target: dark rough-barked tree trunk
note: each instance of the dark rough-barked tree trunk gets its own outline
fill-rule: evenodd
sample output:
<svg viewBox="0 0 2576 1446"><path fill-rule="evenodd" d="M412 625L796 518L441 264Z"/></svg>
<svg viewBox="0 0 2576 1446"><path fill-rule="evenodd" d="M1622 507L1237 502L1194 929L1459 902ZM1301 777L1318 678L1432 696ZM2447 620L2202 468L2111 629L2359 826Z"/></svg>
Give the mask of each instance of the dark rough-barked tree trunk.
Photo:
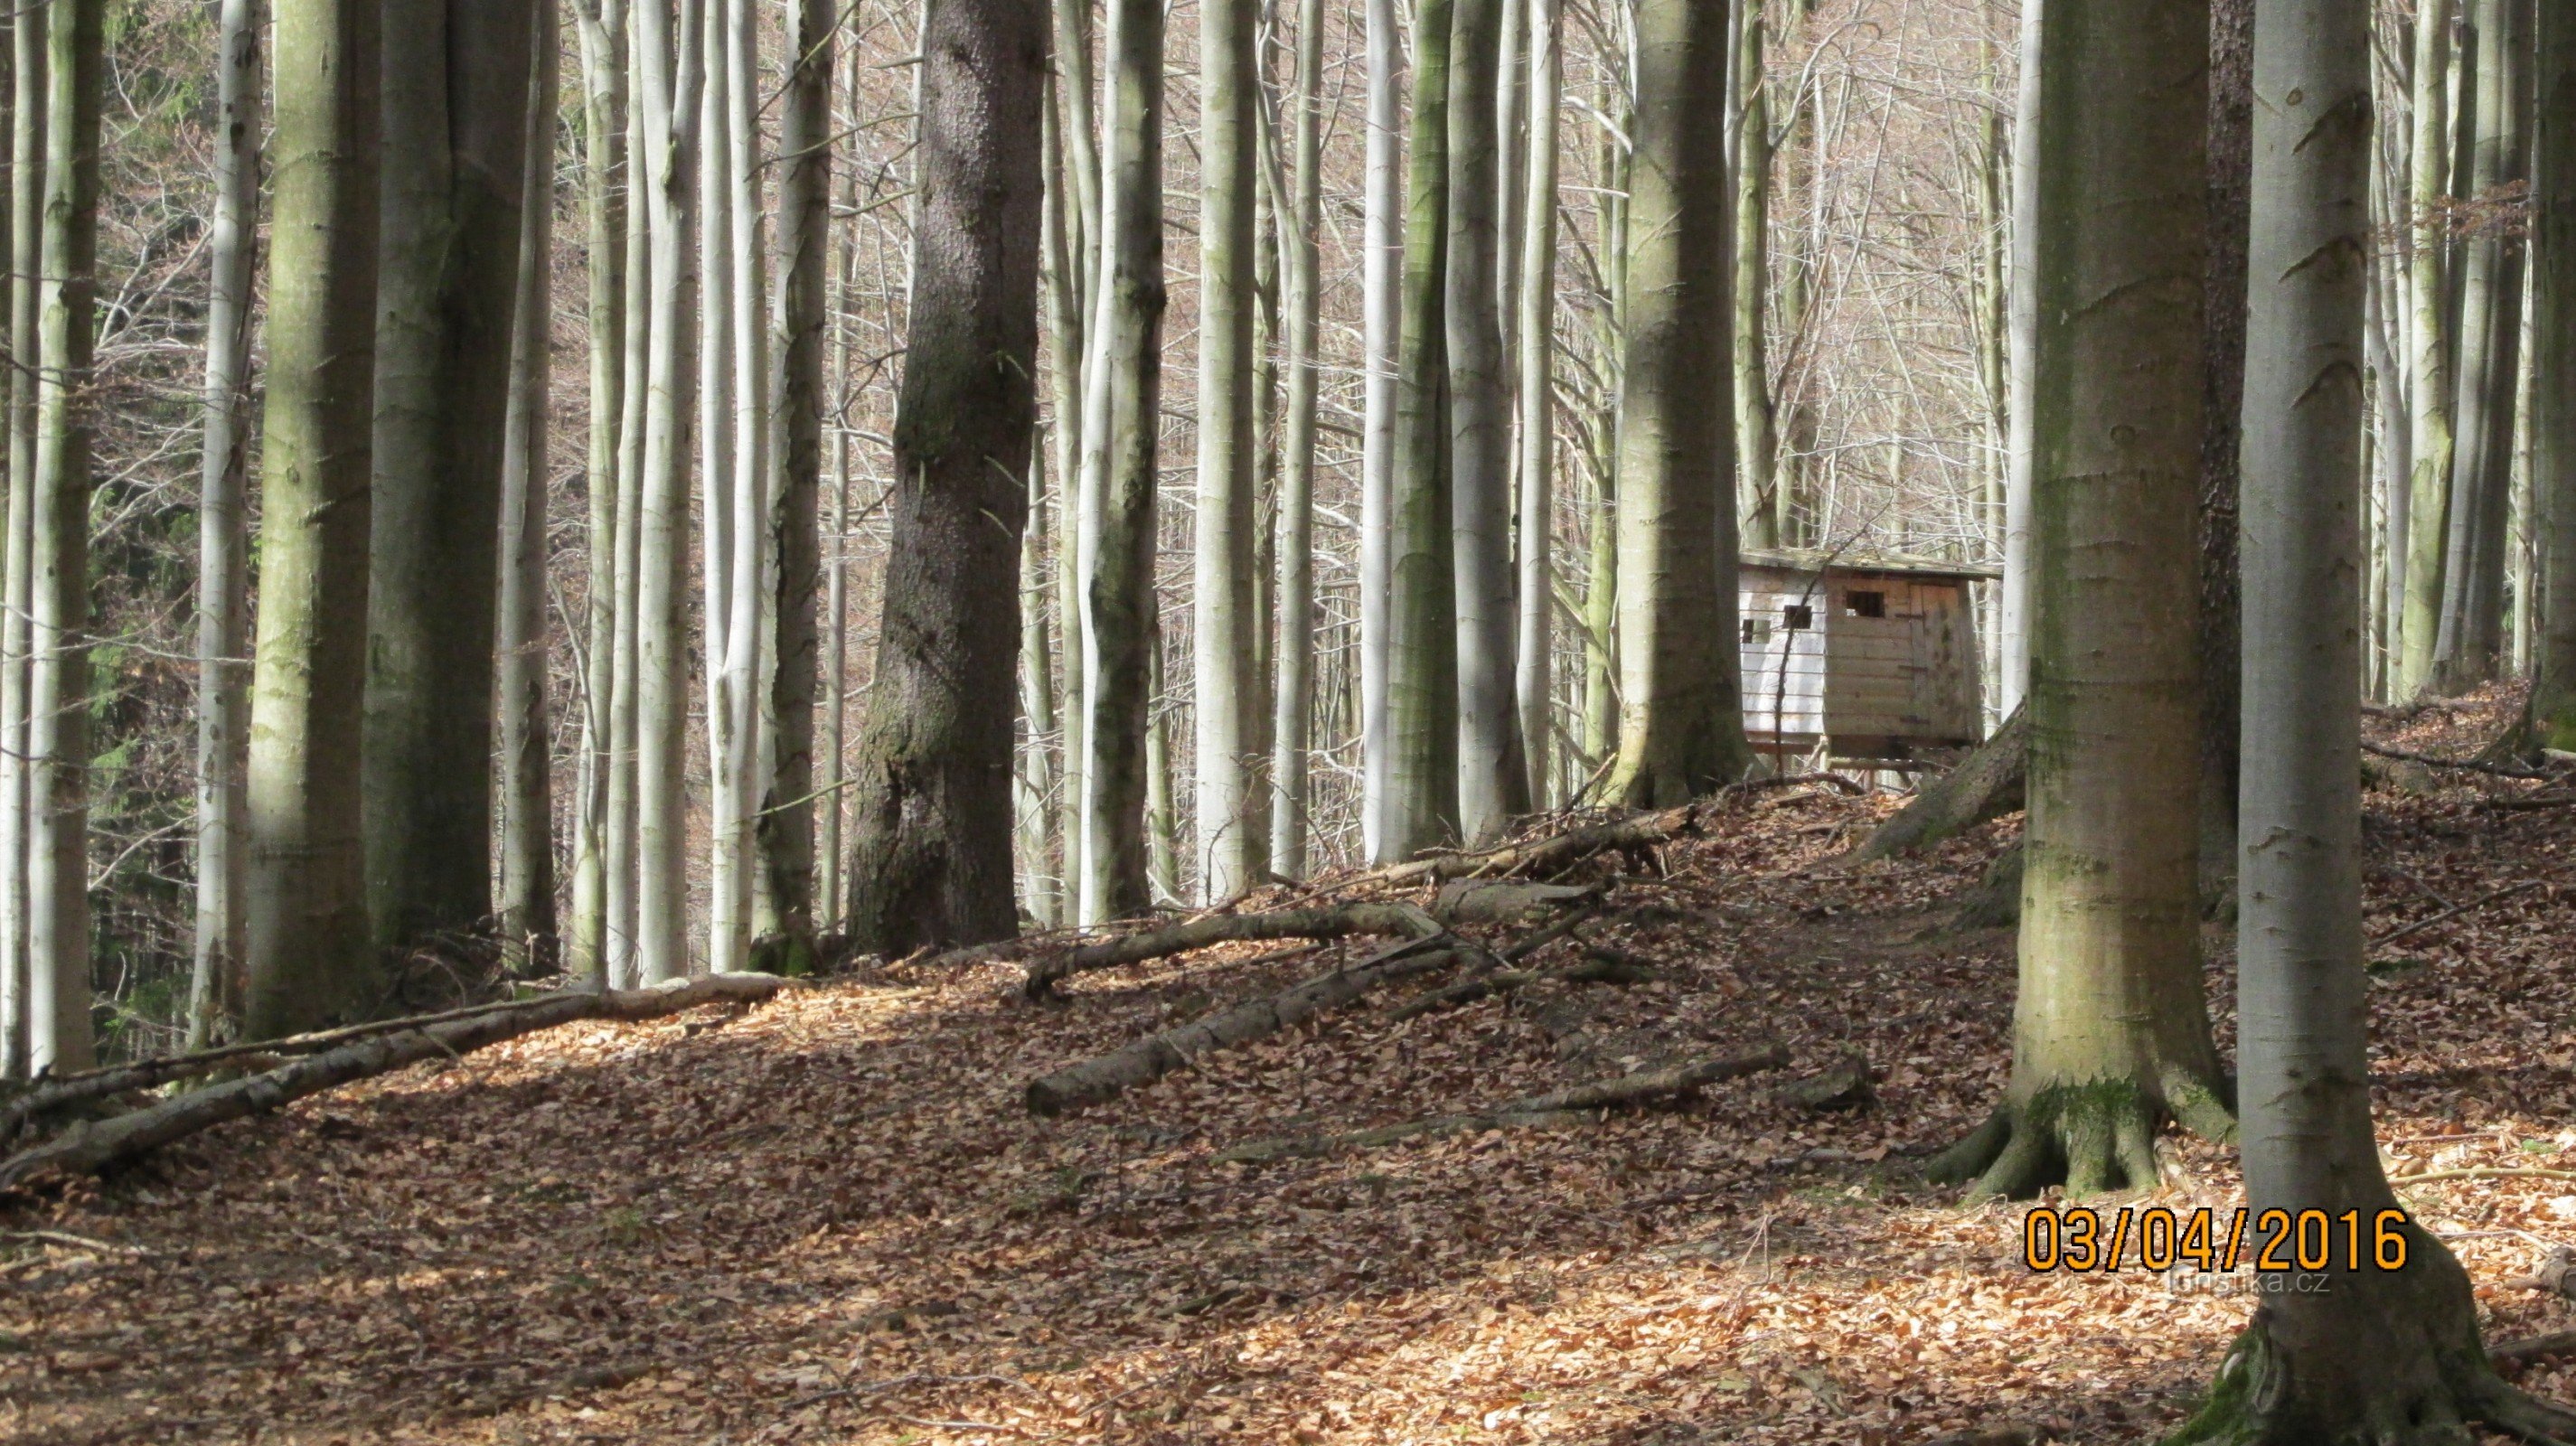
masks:
<svg viewBox="0 0 2576 1446"><path fill-rule="evenodd" d="M250 742L247 1037L273 1037L325 1025L376 1002L360 851L359 745L365 664L379 199L376 160L381 118L379 0L276 0L274 170L267 326L268 374L262 433L260 573Z"/></svg>
<svg viewBox="0 0 2576 1446"><path fill-rule="evenodd" d="M772 392L776 433L771 452L778 477L769 515L776 578L769 623L773 640L760 743L769 753L759 773L767 784L753 828L760 883L755 893L753 970L791 974L809 967L815 933L815 842L817 805L838 806L815 795L815 707L821 630L816 607L822 584L819 518L823 464L830 203L834 143L830 111L837 9L829 0L795 0L780 137L780 284L774 354L780 373Z"/></svg>
<svg viewBox="0 0 2576 1446"><path fill-rule="evenodd" d="M2231 1352L2208 1404L2176 1439L2253 1446L2426 1446L2472 1440L2472 1420L2536 1441L2576 1439L2576 1416L2504 1386L2481 1351L2469 1281L2443 1244L2402 1217L2380 1167L2370 1115L2356 711L2346 703L2360 692L2361 456L2363 289L2368 266L2369 8L2355 0L2263 0L2256 49L2255 168L2243 471L2244 747L2239 919L2245 1178L2250 1209L2369 1222L2370 1256L2354 1260L2332 1250L2324 1276L2280 1277ZM2384 1229L2404 1264L2394 1269L2379 1248Z"/></svg>
<svg viewBox="0 0 2576 1446"><path fill-rule="evenodd" d="M1630 180L1624 337L1625 385L1618 424L1618 646L1621 710L1618 758L1608 796L1637 807L1674 805L1741 777L1756 761L1744 737L1734 659L1737 614L1732 379L1728 313L1731 192L1722 159L1724 81L1732 38L1724 7L1693 0L1645 0L1638 8L1636 143Z"/></svg>
<svg viewBox="0 0 2576 1446"><path fill-rule="evenodd" d="M491 853L493 711L500 485L522 197L531 51L529 0L381 0L390 64L384 69L384 243L378 315L375 464L363 754L365 860L371 928L379 948L397 949L445 932L474 929L492 912Z"/></svg>
<svg viewBox="0 0 2576 1446"><path fill-rule="evenodd" d="M2536 746L2576 750L2576 524L2576 407L2576 20L2541 15L2535 115L2537 129L2533 183L2533 465L2542 508L2556 523L2546 531L2540 627L2534 654L2531 742Z"/></svg>
<svg viewBox="0 0 2576 1446"><path fill-rule="evenodd" d="M891 542L877 673L856 773L849 919L853 946L886 954L1007 937L1015 933L1011 789L1020 535L1027 504L1025 479L1035 427L1036 303L1041 201L1041 112L1049 20L1044 0L928 0L925 17L911 319L896 429Z"/></svg>
<svg viewBox="0 0 2576 1446"><path fill-rule="evenodd" d="M2251 81L2254 0L2211 0L2207 194L2207 258L2203 341L2206 376L2199 498L2201 711L2200 869L2205 901L2224 901L2233 868L2238 761L2239 604L2237 552L2240 424L2246 344L2246 268L2252 104Z"/></svg>
<svg viewBox="0 0 2576 1446"><path fill-rule="evenodd" d="M1933 1166L1938 1178L1978 1178L1978 1192L2023 1195L2063 1179L2072 1194L2157 1181L2153 1134L2168 1115L2211 1135L2230 1127L2207 1016L2198 953L2197 811L2172 805L2195 795L2199 769L2197 482L2203 445L2207 12L2205 0L2063 0L2050 6L2040 110L2036 365L2028 795L2014 1070L2005 1100L1988 1122Z"/></svg>

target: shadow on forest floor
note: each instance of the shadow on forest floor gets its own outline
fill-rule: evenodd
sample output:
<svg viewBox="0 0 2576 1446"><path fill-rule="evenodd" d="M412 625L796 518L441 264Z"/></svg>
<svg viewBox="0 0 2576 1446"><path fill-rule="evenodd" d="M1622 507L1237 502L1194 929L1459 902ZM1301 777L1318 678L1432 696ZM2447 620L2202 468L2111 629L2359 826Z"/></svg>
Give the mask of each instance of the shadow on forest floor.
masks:
<svg viewBox="0 0 2576 1446"><path fill-rule="evenodd" d="M1916 1442L1971 1428L2027 1426L2037 1441L2153 1440L2185 1412L2248 1310L2242 1298L2175 1294L2149 1273L2035 1276L2020 1264L2023 1206L1960 1207L1907 1163L1978 1120L2005 1078L2013 972L2008 934L1943 935L1940 901L1970 884L2016 826L2011 820L1916 859L1849 872L1831 859L1887 802L1784 792L1751 803L1614 894L1615 919L1592 932L1655 961L1661 983L1525 994L1399 1022L1366 1003L1061 1121L1029 1118L1019 1100L1029 1077L1322 966L1242 947L1082 979L1059 1010L1019 1004L1003 966L934 977L898 968L793 994L740 1018L567 1028L311 1101L189 1143L116 1180L0 1218L113 1248L0 1238L0 1438L26 1442L442 1442ZM2396 1169L2576 1165L2576 1140L2576 924L2565 905L2574 813L2481 806L2528 785L2446 772L2434 792L2370 796L2374 933L2530 877L2544 885L2408 937L2375 986L2379 1121ZM1358 1129L1496 1103L1671 1055L1727 1055L1778 1041L1793 1067L1716 1086L1695 1106L1550 1131L1487 1132L1253 1167L1212 1164L1215 1150L1272 1134ZM2470 1265L2496 1337L2566 1327L2571 1307L2496 1287L2576 1228L2576 1183L2522 1177L2423 1185L2409 1199ZM1819 1112L1779 1091L1857 1051L1879 1076L1873 1102ZM2152 1204L2233 1206L2233 1162L2200 1142L2175 1141L2184 1179ZM2405 746L2464 755L2492 717L2436 713L2407 724ZM2225 939L2212 931L2212 1010L2232 1039ZM2576 1385L2541 1368L2525 1384L2565 1397Z"/></svg>

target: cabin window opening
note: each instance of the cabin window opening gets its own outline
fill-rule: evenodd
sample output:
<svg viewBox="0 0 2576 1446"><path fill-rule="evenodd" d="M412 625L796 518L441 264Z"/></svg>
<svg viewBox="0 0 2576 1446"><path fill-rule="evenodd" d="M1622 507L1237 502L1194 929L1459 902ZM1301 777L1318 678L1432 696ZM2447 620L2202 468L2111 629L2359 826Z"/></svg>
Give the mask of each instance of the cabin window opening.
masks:
<svg viewBox="0 0 2576 1446"><path fill-rule="evenodd" d="M1752 645L1766 642L1770 632L1769 619L1750 617L1741 620L1741 640L1743 644Z"/></svg>
<svg viewBox="0 0 2576 1446"><path fill-rule="evenodd" d="M1845 594L1847 616L1876 619L1885 617L1885 594L1880 591L1852 590Z"/></svg>
<svg viewBox="0 0 2576 1446"><path fill-rule="evenodd" d="M1790 604L1783 608L1783 629L1793 631L1813 628L1813 615L1811 607L1805 604Z"/></svg>

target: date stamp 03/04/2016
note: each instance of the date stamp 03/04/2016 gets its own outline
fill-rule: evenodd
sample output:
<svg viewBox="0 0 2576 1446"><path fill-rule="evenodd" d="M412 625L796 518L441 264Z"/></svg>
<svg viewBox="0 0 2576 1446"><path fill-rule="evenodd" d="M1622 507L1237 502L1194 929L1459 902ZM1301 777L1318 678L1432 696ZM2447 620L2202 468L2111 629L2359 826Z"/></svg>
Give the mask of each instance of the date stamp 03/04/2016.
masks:
<svg viewBox="0 0 2576 1446"><path fill-rule="evenodd" d="M2265 1211L2121 1207L2107 1212L2081 1207L2031 1209L2023 1215L2023 1265L2034 1272L2114 1272L2129 1268L2164 1274L2175 1290L2215 1293L2265 1293L2324 1290L2327 1272L2396 1271L2407 1266L2410 1248L2405 1212L2393 1208L2374 1211Z"/></svg>

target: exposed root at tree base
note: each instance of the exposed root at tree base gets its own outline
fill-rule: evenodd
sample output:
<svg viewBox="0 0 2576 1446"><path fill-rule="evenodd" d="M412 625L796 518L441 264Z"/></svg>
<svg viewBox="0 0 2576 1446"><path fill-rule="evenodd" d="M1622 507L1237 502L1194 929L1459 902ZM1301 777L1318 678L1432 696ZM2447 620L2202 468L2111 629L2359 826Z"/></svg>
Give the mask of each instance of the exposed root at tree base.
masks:
<svg viewBox="0 0 2576 1446"><path fill-rule="evenodd" d="M2473 1446L2480 1426L2534 1446L2576 1446L2576 1413L2526 1393L2500 1379L2476 1343L2472 1325L2465 1340L2425 1345L2416 1360L2390 1359L2376 1353L2357 1370L2338 1372L2333 1386L2300 1388L2271 1335L2268 1306L2232 1346L2206 1401L2164 1446ZM2457 1287L2465 1301L2467 1281L2459 1277Z"/></svg>
<svg viewBox="0 0 2576 1446"><path fill-rule="evenodd" d="M2233 1135L2233 1117L2218 1089L2196 1080L2170 1080L2160 1095L2128 1079L2044 1087L2025 1100L2001 1103L1975 1131L1928 1162L1924 1174L1937 1184L1973 1183L1969 1198L2029 1198L2049 1186L2063 1184L2071 1198L2113 1190L2152 1188L2162 1179L2155 1148L2157 1131L2168 1117L2205 1136L2223 1138Z"/></svg>

